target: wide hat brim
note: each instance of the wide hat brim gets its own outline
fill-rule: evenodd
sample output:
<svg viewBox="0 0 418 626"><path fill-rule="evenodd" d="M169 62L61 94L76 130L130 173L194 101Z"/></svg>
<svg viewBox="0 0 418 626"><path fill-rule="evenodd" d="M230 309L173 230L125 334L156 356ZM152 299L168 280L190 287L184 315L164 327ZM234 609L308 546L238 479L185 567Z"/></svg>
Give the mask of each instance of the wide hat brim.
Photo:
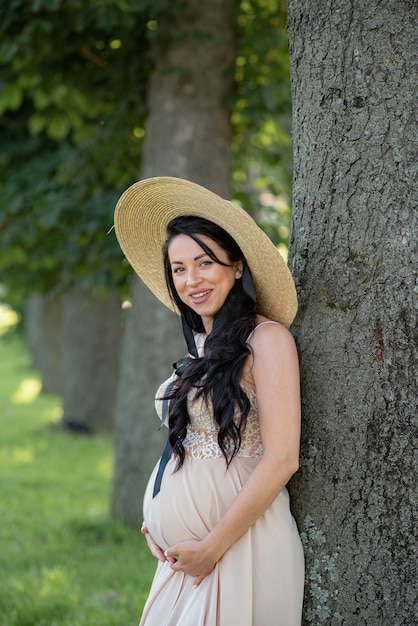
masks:
<svg viewBox="0 0 418 626"><path fill-rule="evenodd" d="M297 312L297 299L295 285L290 271L280 253L269 238L242 208L195 183L182 179L170 177L156 177L136 182L123 193L116 206L114 218L116 236L127 259L137 274L161 302L173 311L178 312L169 295L165 280L162 248L167 237L166 230L167 225L173 218L185 215L191 215L205 218L219 225L231 235L238 244L246 259L251 272L257 299L257 312L288 327L292 322Z"/></svg>

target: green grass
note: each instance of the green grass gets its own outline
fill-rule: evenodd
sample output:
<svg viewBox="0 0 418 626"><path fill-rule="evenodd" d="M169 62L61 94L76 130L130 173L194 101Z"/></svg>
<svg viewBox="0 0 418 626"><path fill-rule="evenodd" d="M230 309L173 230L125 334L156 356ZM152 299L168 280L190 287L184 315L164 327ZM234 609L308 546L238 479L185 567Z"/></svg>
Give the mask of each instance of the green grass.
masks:
<svg viewBox="0 0 418 626"><path fill-rule="evenodd" d="M38 374L32 369L22 341L18 335L2 333L0 313L0 626L126 626L137 625L155 568L155 564L138 529L132 529L110 518L109 509L112 466L112 441L106 437L79 437L66 434L52 428L61 415L60 398L40 395Z"/></svg>

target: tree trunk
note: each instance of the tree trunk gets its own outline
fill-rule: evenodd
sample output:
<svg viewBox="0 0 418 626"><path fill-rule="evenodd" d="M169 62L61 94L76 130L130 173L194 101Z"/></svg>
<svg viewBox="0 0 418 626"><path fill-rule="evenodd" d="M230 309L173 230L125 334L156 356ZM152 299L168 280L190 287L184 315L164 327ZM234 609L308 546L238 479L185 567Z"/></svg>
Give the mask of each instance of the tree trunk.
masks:
<svg viewBox="0 0 418 626"><path fill-rule="evenodd" d="M81 288L75 288L64 296L63 395L63 404L64 412L61 425L66 429L81 433L94 433L100 431L111 431L113 426L120 347L121 331L120 315L121 311L121 301L118 293L111 293L99 302L95 302L91 293Z"/></svg>
<svg viewBox="0 0 418 626"><path fill-rule="evenodd" d="M27 344L34 365L40 372L43 393L54 394L62 394L62 380L62 297L34 294L27 299L25 314L25 332Z"/></svg>
<svg viewBox="0 0 418 626"><path fill-rule="evenodd" d="M289 31L293 100L294 182L293 225L289 259L299 290L300 310L293 327L300 352L303 402L303 423L301 468L291 483L294 510L305 545L307 568L304 624L360 626L408 626L417 622L412 610L416 594L412 548L414 532L413 497L415 478L413 429L417 416L417 290L414 273L417 266L417 213L413 195L413 183L417 165L415 112L417 87L416 3L411 1L370 0L366 3L356 0L289 0Z"/></svg>
<svg viewBox="0 0 418 626"><path fill-rule="evenodd" d="M26 344L30 354L32 362L35 368L40 369L42 360L43 338L43 295L36 293L30 295L25 302L24 323L24 328Z"/></svg>
<svg viewBox="0 0 418 626"><path fill-rule="evenodd" d="M167 12L164 24L160 20L161 31L174 33L173 38L161 47L151 79L148 99L149 115L147 122L141 177L168 175L186 178L204 185L227 198L230 192L230 154L231 132L228 100L233 86L234 40L234 0L186 0L184 13L180 16ZM167 435L166 429L158 432L159 423L154 408L154 396L159 384L171 374L173 361L185 353L186 349L177 317L157 301L137 278L133 285L132 308L127 315L122 356L122 365L116 414L115 449L115 471L112 501L112 508L115 515L134 525L142 522L142 497L150 472L161 454Z"/></svg>

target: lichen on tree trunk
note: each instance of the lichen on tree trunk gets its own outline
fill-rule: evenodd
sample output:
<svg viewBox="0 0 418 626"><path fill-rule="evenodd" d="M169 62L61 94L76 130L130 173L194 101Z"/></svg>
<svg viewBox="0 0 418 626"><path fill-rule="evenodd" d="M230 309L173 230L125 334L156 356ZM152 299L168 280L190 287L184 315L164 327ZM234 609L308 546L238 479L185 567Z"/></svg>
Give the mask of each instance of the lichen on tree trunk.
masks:
<svg viewBox="0 0 418 626"><path fill-rule="evenodd" d="M415 527L413 522L416 463L413 438L416 434L417 408L417 205L414 190L417 163L416 124L417 63L416 4L412 2L337 0L332 2L289 0L289 39L291 59L293 111L294 173L293 221L289 260L298 288L300 307L293 329L300 351L303 406L301 468L291 484L294 510L305 545L307 568L304 624L344 624L348 626L396 626L413 624L416 595L412 547Z"/></svg>

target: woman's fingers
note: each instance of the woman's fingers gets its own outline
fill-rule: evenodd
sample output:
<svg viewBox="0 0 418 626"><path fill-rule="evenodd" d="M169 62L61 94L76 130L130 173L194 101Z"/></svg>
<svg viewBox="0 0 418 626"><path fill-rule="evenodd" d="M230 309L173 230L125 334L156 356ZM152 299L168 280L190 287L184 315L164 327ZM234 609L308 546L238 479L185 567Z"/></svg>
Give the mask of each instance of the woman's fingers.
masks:
<svg viewBox="0 0 418 626"><path fill-rule="evenodd" d="M174 571L178 572L182 572L183 570L181 563L177 561L174 557L169 557L167 549L164 553L167 558L167 560L170 564L171 569ZM205 578L207 576L203 575L197 575L193 577L193 588L197 588Z"/></svg>
<svg viewBox="0 0 418 626"><path fill-rule="evenodd" d="M164 551L164 555L166 559L169 563L173 564L177 563L177 559L173 556L170 556L168 552L169 552L169 549L168 549Z"/></svg>
<svg viewBox="0 0 418 626"><path fill-rule="evenodd" d="M149 534L147 534L145 535L148 546L153 556L155 557L159 560L163 562L167 561L162 550L156 543Z"/></svg>
<svg viewBox="0 0 418 626"><path fill-rule="evenodd" d="M146 539L147 543L152 555L156 558L162 562L164 562L167 560L162 549L157 544L149 533L145 523L142 523L141 531L144 535Z"/></svg>

